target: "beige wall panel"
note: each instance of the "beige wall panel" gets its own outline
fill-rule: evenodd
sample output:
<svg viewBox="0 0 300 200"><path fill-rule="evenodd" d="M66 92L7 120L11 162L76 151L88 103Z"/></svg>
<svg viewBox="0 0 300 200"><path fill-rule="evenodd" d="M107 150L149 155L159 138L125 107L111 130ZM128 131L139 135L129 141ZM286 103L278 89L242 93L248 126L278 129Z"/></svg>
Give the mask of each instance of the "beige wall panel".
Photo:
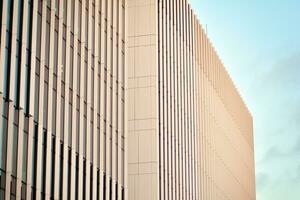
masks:
<svg viewBox="0 0 300 200"><path fill-rule="evenodd" d="M152 104L160 109L158 116L158 143L157 148L161 151L158 158L160 169L158 174L160 199L175 197L179 199L227 199L252 199L256 194L249 196L250 192L246 191L250 181L254 183L253 179L245 179L245 174L252 174L249 166L253 163L251 147L247 143L247 137L243 137L244 127L251 127L251 120L246 122L245 118L252 119L248 113L209 39L186 1L171 2L165 1L158 1L158 21L153 20L159 30L157 38L159 42L157 56L157 60L149 61L154 58L144 57L145 42L140 35L151 35L149 31L141 21L145 21L148 12L145 8L149 1L131 1L129 9L129 21L135 21L129 25L129 40L128 61L134 65L129 65L129 85L133 88L128 91L130 104L128 116L129 120L129 164L130 188L129 192L130 198L137 198L137 192L139 178L133 173L140 169L138 164L133 164L141 158L139 148L136 144L141 142L139 136L134 129L137 125L134 121L145 115L150 117L154 114L151 107L151 103L147 101L147 108L143 108L145 99L135 98L136 95L140 95L136 86L147 88L141 77L150 73L151 69L158 69L158 87L154 87L155 91L150 92L158 95L158 105ZM177 28L176 20L170 16L178 16L179 21ZM141 123L146 127L147 121L143 119ZM219 162L225 163L220 168ZM240 188L235 192L233 188ZM226 137L220 140L220 136ZM146 94L144 98L149 99ZM142 16L137 20L137 16Z"/></svg>

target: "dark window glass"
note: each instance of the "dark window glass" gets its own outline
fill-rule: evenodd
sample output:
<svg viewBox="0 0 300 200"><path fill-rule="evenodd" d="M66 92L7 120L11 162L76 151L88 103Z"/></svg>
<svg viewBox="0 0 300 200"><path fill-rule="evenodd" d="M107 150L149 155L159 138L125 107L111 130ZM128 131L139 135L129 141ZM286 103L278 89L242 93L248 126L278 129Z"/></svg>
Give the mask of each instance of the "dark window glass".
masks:
<svg viewBox="0 0 300 200"><path fill-rule="evenodd" d="M96 199L100 199L99 195L100 191L99 192L100 188L100 173L98 168L97 171L97 178L96 176L97 180L96 195Z"/></svg>
<svg viewBox="0 0 300 200"><path fill-rule="evenodd" d="M36 195L36 186L37 170L37 145L38 139L37 141L38 133L38 125L39 124L35 123L34 128L33 142L32 153L32 175L31 179L32 183L32 198L35 199Z"/></svg>
<svg viewBox="0 0 300 200"><path fill-rule="evenodd" d="M118 199L118 183L116 183L115 186L116 190L115 188L115 199Z"/></svg>
<svg viewBox="0 0 300 200"><path fill-rule="evenodd" d="M0 164L0 168L1 170L5 170L6 168L6 160L7 144L7 131L8 133L7 126L7 119L1 116L0 115L0 120L2 120L2 122L0 122L4 125L1 127L0 128L0 157L1 155Z"/></svg>
<svg viewBox="0 0 300 200"><path fill-rule="evenodd" d="M50 195L50 199L54 199L54 183L55 167L55 143L56 141L55 136L52 135L51 140L51 182Z"/></svg>
<svg viewBox="0 0 300 200"><path fill-rule="evenodd" d="M67 40L63 39L62 52L62 63L61 70L61 74L62 78L61 76L63 82L65 82L65 78L66 76L65 71L66 67L65 69L66 61L66 41Z"/></svg>
<svg viewBox="0 0 300 200"><path fill-rule="evenodd" d="M56 114L57 110L56 112L57 102L57 94L56 90L53 89L52 105L52 130L54 135L56 135Z"/></svg>
<svg viewBox="0 0 300 200"><path fill-rule="evenodd" d="M5 199L5 189L6 179L6 175L5 171L1 170L0 171L0 199Z"/></svg>
<svg viewBox="0 0 300 200"><path fill-rule="evenodd" d="M75 1L71 1L71 32L74 33L74 22L75 8Z"/></svg>
<svg viewBox="0 0 300 200"><path fill-rule="evenodd" d="M103 199L106 199L106 174L104 174L103 179Z"/></svg>
<svg viewBox="0 0 300 200"><path fill-rule="evenodd" d="M36 73L35 80L35 95L34 99L35 97L34 102L35 102L34 107L34 118L35 122L38 122L39 114L39 77Z"/></svg>
<svg viewBox="0 0 300 200"><path fill-rule="evenodd" d="M36 44L36 56L40 61L41 49L41 38L42 22L42 15L39 11L38 13L37 20L37 34L36 38L37 36L36 41L37 39Z"/></svg>
<svg viewBox="0 0 300 200"><path fill-rule="evenodd" d="M69 129L68 134L69 147L71 147L72 143L72 125L73 121L72 116L72 106L73 105L69 104L69 111L68 116L69 114L68 127L68 131Z"/></svg>
<svg viewBox="0 0 300 200"><path fill-rule="evenodd" d="M82 3L83 2L79 1L78 10L78 16L79 14L78 19L78 39L81 40L81 34L82 20Z"/></svg>
<svg viewBox="0 0 300 200"><path fill-rule="evenodd" d="M22 25L23 19L22 21L23 15L23 1L19 1L18 4L18 11L17 30L17 35L16 57L16 68L15 75L16 79L15 80L14 97L15 97L14 102L15 107L19 108L20 92L20 76L21 58L21 53L22 29Z"/></svg>
<svg viewBox="0 0 300 200"><path fill-rule="evenodd" d="M2 16L3 10L2 12L3 6L3 1L1 1L0 4L0 22L2 22ZM1 45L1 32L3 31L0 31L0 47Z"/></svg>
<svg viewBox="0 0 300 200"><path fill-rule="evenodd" d="M84 199L86 195L86 164L87 166L86 161L84 157L83 164L83 189L82 187L83 194Z"/></svg>
<svg viewBox="0 0 300 200"><path fill-rule="evenodd" d="M6 25L7 23L6 30L6 38L4 63L4 76L2 77L6 77L4 79L4 88L3 95L4 99L8 99L9 97L9 93L10 75L11 55L11 47L12 31L12 27L13 9L13 1L8 1L7 4L7 18ZM2 79L1 81L3 81Z"/></svg>
<svg viewBox="0 0 300 200"><path fill-rule="evenodd" d="M79 156L76 152L76 158L75 171L76 169L75 174L75 199L78 200L78 188L79 190L78 185L79 171Z"/></svg>
<svg viewBox="0 0 300 200"><path fill-rule="evenodd" d="M55 14L57 18L59 15L59 0L55 0Z"/></svg>
<svg viewBox="0 0 300 200"><path fill-rule="evenodd" d="M73 77L74 63L74 50L72 46L70 49L71 53L70 51L70 67L69 65L70 69L70 73L69 71L70 75L69 73L70 81L69 79L70 83L70 86L73 90L75 86L73 86Z"/></svg>
<svg viewBox="0 0 300 200"><path fill-rule="evenodd" d="M13 128L13 136L12 153L12 159L11 157L12 165L12 174L15 178L17 174L17 159L18 143L18 127L14 125Z"/></svg>
<svg viewBox="0 0 300 200"><path fill-rule="evenodd" d="M67 199L70 199L71 185L71 148L68 148L68 171L67 169L68 177L68 188Z"/></svg>
<svg viewBox="0 0 300 200"><path fill-rule="evenodd" d="M63 173L63 153L64 149L63 151L64 147L62 142L61 141L60 148L60 167L59 171L60 169L59 176L59 180L60 178L59 185L59 199L62 199L62 191L63 193L62 189Z"/></svg>
<svg viewBox="0 0 300 200"><path fill-rule="evenodd" d="M44 101L43 116L43 126L46 130L48 127L48 123L47 125L48 121L48 84L49 83L45 82L44 87ZM45 71L46 73L46 70Z"/></svg>
<svg viewBox="0 0 300 200"><path fill-rule="evenodd" d="M92 164L90 164L90 181L89 179L90 183L90 189L89 194L90 192L90 197L88 198L93 199L93 174L94 176L93 171Z"/></svg>
<svg viewBox="0 0 300 200"><path fill-rule="evenodd" d="M57 75L58 59L58 32L59 31L55 30L54 39L54 66L53 73Z"/></svg>
<svg viewBox="0 0 300 200"><path fill-rule="evenodd" d="M21 188L21 200L26 200L26 185L23 181L22 183Z"/></svg>
<svg viewBox="0 0 300 200"><path fill-rule="evenodd" d="M23 139L23 147L22 164L23 162L22 167L22 182L26 183L27 177L27 160L28 144L28 135L24 130Z"/></svg>
<svg viewBox="0 0 300 200"><path fill-rule="evenodd" d="M32 21L33 9L32 0L28 0L28 14L27 19L28 23L27 24L27 34L26 53L26 57L25 76L25 107L24 111L27 116L29 113L29 107L30 89L30 84L31 80L30 76L31 60L31 49L32 43L31 45L32 37ZM22 96L21 98L23 98Z"/></svg>
<svg viewBox="0 0 300 200"><path fill-rule="evenodd" d="M30 78L30 53L27 49L26 52L26 58L25 75L25 106L24 104L25 108L24 109L25 115L28 115L29 113L29 106L30 90L30 81L31 83Z"/></svg>
<svg viewBox="0 0 300 200"><path fill-rule="evenodd" d="M66 26L67 22L67 0L63 0L63 22Z"/></svg>
<svg viewBox="0 0 300 200"><path fill-rule="evenodd" d="M109 188L110 199L112 199L112 179L110 177Z"/></svg>
<svg viewBox="0 0 300 200"><path fill-rule="evenodd" d="M42 136L42 161L41 166L42 164L41 168L42 172L41 173L41 185L42 183L41 189L41 193L42 199L45 199L45 185L46 169L46 164L47 166L46 160L47 162L46 157L46 151L47 145L46 147L47 141L47 134L46 130L44 130Z"/></svg>
<svg viewBox="0 0 300 200"><path fill-rule="evenodd" d="M76 150L77 154L79 151L79 144L80 130L80 124L79 119L80 115L79 114L79 110L76 110L76 123L77 121L76 126Z"/></svg>
<svg viewBox="0 0 300 200"><path fill-rule="evenodd" d="M48 69L49 66L49 51L50 47L49 49L50 43L50 20L49 23L47 19L46 28L46 42L45 46L46 44L45 49L46 50L45 57L45 64ZM49 13L50 16L50 10L51 9L47 8L47 17Z"/></svg>
<svg viewBox="0 0 300 200"><path fill-rule="evenodd" d="M60 119L61 121L60 126L61 126L60 128L61 140L64 141L64 117L65 107L65 103L64 98L61 98L61 119Z"/></svg>
<svg viewBox="0 0 300 200"><path fill-rule="evenodd" d="M11 179L10 189L12 190L10 190L11 194L10 199L13 200L17 199L16 198L16 178L12 176Z"/></svg>

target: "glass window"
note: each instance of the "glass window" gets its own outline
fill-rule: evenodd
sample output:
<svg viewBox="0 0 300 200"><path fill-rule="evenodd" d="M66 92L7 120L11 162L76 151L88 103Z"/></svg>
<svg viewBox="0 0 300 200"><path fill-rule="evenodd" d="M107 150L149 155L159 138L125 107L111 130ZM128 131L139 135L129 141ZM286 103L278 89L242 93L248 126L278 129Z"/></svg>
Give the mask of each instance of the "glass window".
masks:
<svg viewBox="0 0 300 200"><path fill-rule="evenodd" d="M71 86L73 90L75 88L73 84L73 77L74 63L73 65L74 61L74 50L72 46L70 49L71 53L70 51L70 75L69 73L70 81L69 79L70 83L70 88Z"/></svg>
<svg viewBox="0 0 300 200"><path fill-rule="evenodd" d="M106 175L104 172L103 181L103 199L106 199Z"/></svg>
<svg viewBox="0 0 300 200"><path fill-rule="evenodd" d="M64 0L63 3L63 22L65 26L67 23L67 0Z"/></svg>
<svg viewBox="0 0 300 200"><path fill-rule="evenodd" d="M55 14L57 18L59 15L59 0L55 0Z"/></svg>
<svg viewBox="0 0 300 200"><path fill-rule="evenodd" d="M35 95L34 99L35 97L34 102L35 102L34 107L34 118L35 122L38 122L39 112L39 108L38 110L39 106L39 77L36 73L35 80Z"/></svg>
<svg viewBox="0 0 300 200"><path fill-rule="evenodd" d="M112 179L110 178L109 185L109 189L110 197L112 200Z"/></svg>
<svg viewBox="0 0 300 200"><path fill-rule="evenodd" d="M42 139L42 156L41 177L41 191L42 199L46 198L45 197L45 185L46 169L46 149L47 137L47 133L45 129L43 130Z"/></svg>
<svg viewBox="0 0 300 200"><path fill-rule="evenodd" d="M9 97L9 92L10 74L10 67L11 58L10 60L11 50L11 37L9 32L6 32L7 35L6 40L5 56L4 59L4 88L3 95L4 99L8 99Z"/></svg>
<svg viewBox="0 0 300 200"><path fill-rule="evenodd" d="M76 123L77 121L76 126L76 152L79 152L79 144L80 130L80 124L79 119L80 115L79 114L79 110L76 110Z"/></svg>
<svg viewBox="0 0 300 200"><path fill-rule="evenodd" d="M68 177L68 188L67 199L70 199L71 187L71 148L68 148L68 171L67 169Z"/></svg>
<svg viewBox="0 0 300 200"><path fill-rule="evenodd" d="M74 22L75 8L75 1L71 1L71 32L74 33Z"/></svg>
<svg viewBox="0 0 300 200"><path fill-rule="evenodd" d="M56 139L55 141L55 136L52 135L51 140L51 182L50 195L50 199L54 199L54 182L55 166L55 143Z"/></svg>
<svg viewBox="0 0 300 200"><path fill-rule="evenodd" d="M60 144L60 153L59 151L60 155L60 163L59 167L60 165L59 171L60 169L59 174L59 180L60 178L59 185L59 199L62 199L62 187L63 173L62 175L63 171L63 155L64 147L62 141Z"/></svg>
<svg viewBox="0 0 300 200"><path fill-rule="evenodd" d="M93 199L93 173L92 164L90 164L90 173L91 171L90 177L90 181L89 179L90 183L90 189L89 193L90 195L89 199Z"/></svg>
<svg viewBox="0 0 300 200"><path fill-rule="evenodd" d="M10 189L12 190L10 190L11 194L10 199L13 200L17 199L16 198L16 178L12 176L11 179Z"/></svg>
<svg viewBox="0 0 300 200"><path fill-rule="evenodd" d="M23 141L22 162L23 163L22 166L22 180L25 184L27 181L26 182L27 178L27 159L28 143L28 134L24 131Z"/></svg>
<svg viewBox="0 0 300 200"><path fill-rule="evenodd" d="M65 107L65 103L64 98L61 98L61 121L60 126L61 124L60 130L61 136L61 140L64 141L64 117Z"/></svg>
<svg viewBox="0 0 300 200"><path fill-rule="evenodd" d="M115 198L118 199L118 183L115 183L115 189L116 187L115 192Z"/></svg>
<svg viewBox="0 0 300 200"><path fill-rule="evenodd" d="M44 101L43 116L43 126L46 130L48 127L48 82L46 82L47 80L46 78L44 86ZM47 77L46 75L45 78Z"/></svg>
<svg viewBox="0 0 300 200"><path fill-rule="evenodd" d="M54 74L57 74L58 60L58 31L55 30L54 39L54 72L53 70Z"/></svg>
<svg viewBox="0 0 300 200"><path fill-rule="evenodd" d="M47 22L46 27L46 47L45 51L46 49L45 60L45 64L48 69L49 66L49 51L50 47L49 49L50 43L50 22ZM49 12L50 15L50 12L51 11L47 10L47 14Z"/></svg>
<svg viewBox="0 0 300 200"><path fill-rule="evenodd" d="M42 22L42 18L41 13L38 13L37 24L37 36L36 41L37 39L36 44L36 56L40 61L41 49L41 38Z"/></svg>
<svg viewBox="0 0 300 200"><path fill-rule="evenodd" d="M36 123L35 122L34 129L33 143L32 150L32 175L31 179L32 183L33 194L34 196L36 192L35 187L36 189L36 179L37 167L36 169L37 163L37 144L38 140L37 142L38 128L38 124Z"/></svg>
<svg viewBox="0 0 300 200"><path fill-rule="evenodd" d="M96 199L100 199L99 195L100 191L99 192L100 188L100 173L98 167L97 169L97 184L96 191L97 189L96 195L97 193Z"/></svg>
<svg viewBox="0 0 300 200"><path fill-rule="evenodd" d="M0 22L2 22L2 14L3 10L2 12L3 5L3 1L1 1L0 6ZM1 44L1 32L3 31L0 31L0 46Z"/></svg>
<svg viewBox="0 0 300 200"><path fill-rule="evenodd" d="M27 54L26 58L25 73L25 106L24 104L25 108L24 109L25 115L28 115L29 113L29 106L30 90L29 92L30 86L30 63L29 59L30 61L30 57L29 53L30 54L28 50L26 50L26 56ZM28 64L27 62L28 60Z"/></svg>
<svg viewBox="0 0 300 200"><path fill-rule="evenodd" d="M83 197L87 196L86 195L86 164L87 166L86 161L84 157L83 164Z"/></svg>
<svg viewBox="0 0 300 200"><path fill-rule="evenodd" d="M6 156L7 148L6 150L7 144L7 119L3 118L5 117L0 116L0 119L3 121L1 122L3 125L0 130L0 151L1 149L0 154L1 158L0 161L0 168L1 170L5 170L6 168Z"/></svg>
<svg viewBox="0 0 300 200"><path fill-rule="evenodd" d="M17 32L17 44L16 51L16 66L15 77L16 77L15 81L14 96L14 103L15 107L19 108L20 88L20 77L21 53L21 49L22 31L22 25L23 19L22 21L23 15L23 6L21 1L19 1L18 6L18 13Z"/></svg>
<svg viewBox="0 0 300 200"><path fill-rule="evenodd" d="M54 135L56 135L56 113L57 99L57 95L56 90L53 89L53 93L52 106L52 130Z"/></svg>
<svg viewBox="0 0 300 200"><path fill-rule="evenodd" d="M69 128L68 134L69 146L73 145L72 144L72 125L73 121L72 116L72 106L73 105L69 104L69 114L68 112L69 117L68 130Z"/></svg>
<svg viewBox="0 0 300 200"><path fill-rule="evenodd" d="M12 165L12 176L16 177L17 173L17 159L18 143L18 127L14 125L13 128L13 137L12 154L12 159L11 157Z"/></svg>
<svg viewBox="0 0 300 200"><path fill-rule="evenodd" d="M78 20L78 37L80 41L81 38L81 34L82 20L82 3L83 2L79 1L78 10L78 15L79 13Z"/></svg>
<svg viewBox="0 0 300 200"><path fill-rule="evenodd" d="M79 190L78 186L79 172L79 156L80 155L76 154L76 158L75 171L76 169L75 174L75 199L78 200L78 190Z"/></svg>
<svg viewBox="0 0 300 200"><path fill-rule="evenodd" d="M23 181L22 183L21 188L21 200L26 200L26 185Z"/></svg>

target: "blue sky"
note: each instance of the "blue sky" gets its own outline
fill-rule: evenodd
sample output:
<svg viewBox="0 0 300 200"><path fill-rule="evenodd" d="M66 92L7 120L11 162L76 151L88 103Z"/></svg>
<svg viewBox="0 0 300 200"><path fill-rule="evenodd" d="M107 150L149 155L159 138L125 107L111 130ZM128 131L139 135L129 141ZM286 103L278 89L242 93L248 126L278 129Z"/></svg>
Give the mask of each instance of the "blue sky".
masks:
<svg viewBox="0 0 300 200"><path fill-rule="evenodd" d="M189 0L193 8L202 24L208 26L208 34L236 85L245 102L248 106L254 119L255 154L256 162L256 180L257 200L300 200L300 194L300 0L294 0L199 0Z"/></svg>

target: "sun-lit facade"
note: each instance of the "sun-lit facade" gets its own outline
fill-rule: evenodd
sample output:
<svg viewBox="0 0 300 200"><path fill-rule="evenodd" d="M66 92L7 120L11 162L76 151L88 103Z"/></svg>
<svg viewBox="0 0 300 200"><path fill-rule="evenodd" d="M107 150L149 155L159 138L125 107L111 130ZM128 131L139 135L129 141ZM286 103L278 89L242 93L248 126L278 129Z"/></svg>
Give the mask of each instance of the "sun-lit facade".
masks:
<svg viewBox="0 0 300 200"><path fill-rule="evenodd" d="M186 0L163 1L158 0L1 0L0 5L0 149L0 199L107 199L151 200L162 199L244 200L255 200L255 186L252 118L224 67L214 48L190 6Z"/></svg>
<svg viewBox="0 0 300 200"><path fill-rule="evenodd" d="M128 119L128 148L129 200L173 199L234 200L255 200L255 181L252 118L224 67L214 48L190 6L186 0L165 1L161 0L128 1L128 65Z"/></svg>

